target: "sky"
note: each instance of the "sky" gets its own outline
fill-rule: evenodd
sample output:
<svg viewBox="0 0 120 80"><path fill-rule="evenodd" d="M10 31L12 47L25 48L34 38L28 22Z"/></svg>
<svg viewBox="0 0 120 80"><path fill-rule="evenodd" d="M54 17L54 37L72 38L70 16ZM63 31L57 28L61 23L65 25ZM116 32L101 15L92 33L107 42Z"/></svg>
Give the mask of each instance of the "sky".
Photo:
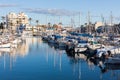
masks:
<svg viewBox="0 0 120 80"><path fill-rule="evenodd" d="M40 20L38 21L42 24L45 24L49 22L53 23L52 24L61 22L66 25L71 24L71 25L73 24L77 25L86 23L87 21L88 11L89 13L91 22L102 21L101 16L102 14L104 17L106 22L109 22L110 20L110 16L112 12L114 22L118 23L119 21L120 23L120 8L119 10L120 4L119 6L120 0L0 0L0 16L4 16L10 12L16 12L14 13L24 12L30 17L34 20L32 21L35 22L35 20Z"/></svg>

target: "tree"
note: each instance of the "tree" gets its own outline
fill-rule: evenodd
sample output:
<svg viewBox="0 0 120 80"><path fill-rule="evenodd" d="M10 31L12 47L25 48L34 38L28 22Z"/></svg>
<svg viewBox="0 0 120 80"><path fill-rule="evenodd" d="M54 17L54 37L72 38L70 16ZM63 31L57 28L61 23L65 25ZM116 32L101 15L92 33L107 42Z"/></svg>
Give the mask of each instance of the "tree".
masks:
<svg viewBox="0 0 120 80"><path fill-rule="evenodd" d="M58 27L58 25L56 24L54 24L53 27L56 31Z"/></svg>
<svg viewBox="0 0 120 80"><path fill-rule="evenodd" d="M5 21L5 17L4 16L1 17L4 24Z"/></svg>
<svg viewBox="0 0 120 80"><path fill-rule="evenodd" d="M31 27L31 23L32 19L31 17L28 19L30 23L30 27ZM33 26L32 29L33 31Z"/></svg>
<svg viewBox="0 0 120 80"><path fill-rule="evenodd" d="M3 28L4 29L3 25L4 25L1 21L0 26L0 30L1 28L3 33L4 32Z"/></svg>
<svg viewBox="0 0 120 80"><path fill-rule="evenodd" d="M36 20L37 25L38 27L39 20Z"/></svg>
<svg viewBox="0 0 120 80"><path fill-rule="evenodd" d="M30 25L31 27L31 24L32 18L29 18Z"/></svg>
<svg viewBox="0 0 120 80"><path fill-rule="evenodd" d="M42 29L42 31L45 31L47 27L46 25L41 25Z"/></svg>
<svg viewBox="0 0 120 80"><path fill-rule="evenodd" d="M48 26L49 27L51 27L51 23L49 21Z"/></svg>
<svg viewBox="0 0 120 80"><path fill-rule="evenodd" d="M4 16L0 17L2 18L3 24L3 30L5 26L4 22L5 24L5 17Z"/></svg>
<svg viewBox="0 0 120 80"><path fill-rule="evenodd" d="M87 26L87 23L85 23L85 26Z"/></svg>
<svg viewBox="0 0 120 80"><path fill-rule="evenodd" d="M38 30L38 26L39 20L36 20L37 28L37 32Z"/></svg>

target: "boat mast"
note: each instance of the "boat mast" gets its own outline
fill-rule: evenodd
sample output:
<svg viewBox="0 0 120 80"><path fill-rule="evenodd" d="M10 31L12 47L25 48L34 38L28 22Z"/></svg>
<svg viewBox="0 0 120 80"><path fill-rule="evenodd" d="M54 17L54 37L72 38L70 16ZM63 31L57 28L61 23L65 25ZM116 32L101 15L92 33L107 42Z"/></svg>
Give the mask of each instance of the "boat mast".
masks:
<svg viewBox="0 0 120 80"><path fill-rule="evenodd" d="M46 14L46 26L48 23L48 16Z"/></svg>
<svg viewBox="0 0 120 80"><path fill-rule="evenodd" d="M88 15L87 19L88 23L87 21L88 25L88 33L92 32L91 31L90 26L90 12L88 10L88 14L87 17Z"/></svg>
<svg viewBox="0 0 120 80"><path fill-rule="evenodd" d="M111 12L110 19L111 27L113 24L113 19L112 10Z"/></svg>
<svg viewBox="0 0 120 80"><path fill-rule="evenodd" d="M106 33L106 29L104 24L105 24L104 20L105 22L103 14L101 14L101 21L104 28L102 29L104 29L104 33Z"/></svg>
<svg viewBox="0 0 120 80"><path fill-rule="evenodd" d="M88 10L88 24L90 24L90 12Z"/></svg>
<svg viewBox="0 0 120 80"><path fill-rule="evenodd" d="M111 30L112 34L114 34L113 22L113 17L112 12L111 10L110 16L110 20Z"/></svg>
<svg viewBox="0 0 120 80"><path fill-rule="evenodd" d="M74 19L75 16L73 14L73 18L71 18L71 27L73 28L75 26Z"/></svg>
<svg viewBox="0 0 120 80"><path fill-rule="evenodd" d="M80 16L81 16L79 11L79 22L80 32L81 34L81 27L80 24L81 26L80 21Z"/></svg>
<svg viewBox="0 0 120 80"><path fill-rule="evenodd" d="M61 16L59 16L59 23L63 23L61 21Z"/></svg>

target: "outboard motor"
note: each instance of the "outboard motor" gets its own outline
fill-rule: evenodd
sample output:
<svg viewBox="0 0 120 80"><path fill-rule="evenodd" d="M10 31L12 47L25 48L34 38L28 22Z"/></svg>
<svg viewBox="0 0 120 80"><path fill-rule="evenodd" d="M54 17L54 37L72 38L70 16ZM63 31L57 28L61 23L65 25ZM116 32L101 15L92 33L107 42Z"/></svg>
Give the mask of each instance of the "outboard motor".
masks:
<svg viewBox="0 0 120 80"><path fill-rule="evenodd" d="M109 57L113 56L112 55L111 51L107 51Z"/></svg>

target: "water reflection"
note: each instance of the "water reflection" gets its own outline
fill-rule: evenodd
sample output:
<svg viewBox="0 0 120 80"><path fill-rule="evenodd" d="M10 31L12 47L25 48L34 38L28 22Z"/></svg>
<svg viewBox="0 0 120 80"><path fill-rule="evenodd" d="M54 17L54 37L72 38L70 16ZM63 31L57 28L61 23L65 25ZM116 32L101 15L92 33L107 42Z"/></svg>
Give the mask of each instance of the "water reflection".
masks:
<svg viewBox="0 0 120 80"><path fill-rule="evenodd" d="M6 66L8 65L6 65L8 62L7 62L9 58L9 69L10 68L11 70L14 63L14 61L15 63L18 56L23 57L27 55L28 53L28 48L29 50L28 46L30 46L25 44L26 43L21 43L19 44L18 44L17 48L1 48L0 50L0 54L1 60L3 56L4 60L3 58L4 64L4 69L6 69Z"/></svg>
<svg viewBox="0 0 120 80"><path fill-rule="evenodd" d="M9 80L14 80L18 79L23 80L50 80L48 79L55 80L65 80L63 79L70 80L110 80L119 80L120 69L120 65L114 66L116 65L109 65L104 64L104 60L97 59L91 58L87 60L87 56L80 54L80 56L75 55L75 56L68 54L63 50L61 48L60 50L53 45L45 43L42 42L41 38L37 37L38 38L23 38L21 43L18 46L18 48L7 49L5 50L0 50L0 62L1 60L0 66L1 70L0 73L4 76L0 76L3 79L1 80L5 80L9 76ZM8 76L7 77L3 77L6 76ZM9 73L8 75L6 74ZM10 77L13 76L15 77Z"/></svg>
<svg viewBox="0 0 120 80"><path fill-rule="evenodd" d="M75 55L75 56L72 55L68 53L66 53L69 58L70 58L70 62L74 65L78 64L78 69L76 70L80 71L78 73L79 78L77 79L82 80L86 80L85 75L91 80L120 80L120 76L119 78L120 72L120 64L115 64L117 65L113 64L107 64L103 63L105 62L105 59L91 58L87 59L87 56L86 56L82 54L80 54L80 56ZM73 72L75 72L75 68L73 65ZM86 72L84 72L83 68L84 69L88 69L84 71L86 71ZM85 67L88 66L88 68ZM98 76L100 77L95 77ZM83 73L87 73L85 74ZM86 74L88 74L90 75L88 75ZM88 64L85 64L86 63ZM108 77L109 76L111 77ZM91 78L92 77L94 78Z"/></svg>

